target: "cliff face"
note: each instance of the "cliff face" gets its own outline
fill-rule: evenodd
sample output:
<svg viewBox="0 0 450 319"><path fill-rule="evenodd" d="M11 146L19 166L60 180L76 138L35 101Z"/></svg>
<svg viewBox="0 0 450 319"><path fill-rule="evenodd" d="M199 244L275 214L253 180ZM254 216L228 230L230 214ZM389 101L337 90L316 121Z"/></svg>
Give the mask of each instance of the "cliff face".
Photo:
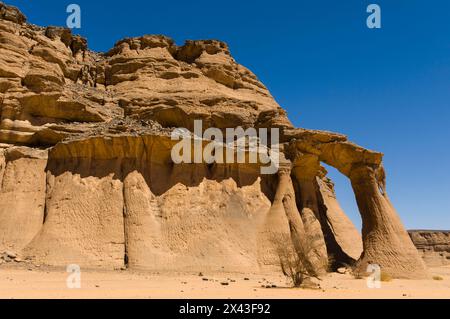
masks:
<svg viewBox="0 0 450 319"><path fill-rule="evenodd" d="M312 238L312 248L305 262L319 274L324 272L328 261L335 267L344 264L353 264L363 272L369 263L376 263L394 277L421 278L426 277L426 269L387 196L381 154L353 144L340 134L294 128L281 108L254 74L233 59L226 44L216 40L189 41L179 48L168 37L151 35L121 40L107 54L89 51L86 39L73 35L69 29L53 27L42 28L27 23L25 18L17 9L0 3L0 250L13 250L37 263L61 266L74 263L86 267L187 270L248 271L278 270L280 261L273 238L287 238L286 245L297 245L306 238ZM261 163L217 163L175 164L170 155L175 142L170 137L173 128L184 127L192 131L194 120L203 120L203 128L280 128L281 169L273 175L261 175ZM332 165L351 180L363 221L362 238L340 207L322 163Z"/></svg>
<svg viewBox="0 0 450 319"><path fill-rule="evenodd" d="M226 44L218 41L188 41L183 47L178 47L168 37L151 35L119 41L114 48L103 55L88 51L86 39L72 35L70 30L56 27L41 28L20 22L25 20L6 13L0 24L1 47L0 56L0 92L2 100L0 131L0 142L33 146L54 145L78 132L85 132L97 127L96 123L109 121L114 118L126 117L142 121L153 120L165 127L185 127L191 130L194 119L203 120L204 127L216 127L220 128L242 126L247 127L264 125L264 114L272 114L283 125L290 126L282 110L252 72L234 61ZM8 12L14 10L2 4L3 11Z"/></svg>
<svg viewBox="0 0 450 319"><path fill-rule="evenodd" d="M410 230L409 234L413 242L417 248L420 252L427 265L431 266L435 266L450 265L450 231L417 230Z"/></svg>

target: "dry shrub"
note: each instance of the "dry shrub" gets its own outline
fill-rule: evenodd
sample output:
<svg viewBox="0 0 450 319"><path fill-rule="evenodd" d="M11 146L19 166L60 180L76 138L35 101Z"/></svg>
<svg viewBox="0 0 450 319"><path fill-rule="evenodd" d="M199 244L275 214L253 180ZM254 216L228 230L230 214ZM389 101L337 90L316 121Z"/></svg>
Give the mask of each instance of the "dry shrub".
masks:
<svg viewBox="0 0 450 319"><path fill-rule="evenodd" d="M363 274L359 271L353 271L352 274L354 279L361 280L359 279L364 279L364 278Z"/></svg>
<svg viewBox="0 0 450 319"><path fill-rule="evenodd" d="M382 271L380 276L380 280L383 282L388 282L392 281L393 278L392 277L390 274Z"/></svg>
<svg viewBox="0 0 450 319"><path fill-rule="evenodd" d="M276 247L276 251L279 258L283 274L288 278L294 287L300 287L306 278L310 278L313 277L319 279L314 267L309 259L314 247L311 244L311 240L304 239L300 240L296 240L296 244L294 245L290 236L286 234L278 234L272 239Z"/></svg>
<svg viewBox="0 0 450 319"><path fill-rule="evenodd" d="M443 279L443 277L439 276L433 276L432 279L438 281L442 281Z"/></svg>

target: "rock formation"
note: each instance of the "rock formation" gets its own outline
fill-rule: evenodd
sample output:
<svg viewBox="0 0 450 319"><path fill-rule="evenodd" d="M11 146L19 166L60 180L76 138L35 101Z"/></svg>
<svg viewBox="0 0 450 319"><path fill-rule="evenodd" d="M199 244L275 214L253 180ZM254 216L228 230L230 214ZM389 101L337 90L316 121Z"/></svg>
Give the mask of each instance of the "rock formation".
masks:
<svg viewBox="0 0 450 319"><path fill-rule="evenodd" d="M42 264L61 266L74 263L84 267L122 268L161 270L262 271L274 268L279 263L270 246L270 234L285 233L290 235L295 244L296 238L313 238L314 248L308 260L320 274L326 270L320 260L329 260L333 268L344 264L355 265L364 271L369 263L375 263L392 276L400 278L425 278L426 268L387 196L381 153L368 150L349 142L345 136L328 132L294 128L284 111L254 74L234 60L226 44L216 40L190 41L179 47L168 37L151 35L121 40L107 53L89 51L86 40L61 27L43 28L27 23L23 14L15 8L0 3L0 250L11 250ZM183 127L193 131L194 120L203 120L203 128L280 128L283 163L278 173L266 176L260 173L261 163L218 163L174 164L170 155L175 142L170 137L173 128ZM363 221L362 238L340 207L321 162L335 167L351 181Z"/></svg>
<svg viewBox="0 0 450 319"><path fill-rule="evenodd" d="M413 242L421 254L424 260L428 266L437 266L450 265L450 231L424 230L409 230L409 234Z"/></svg>

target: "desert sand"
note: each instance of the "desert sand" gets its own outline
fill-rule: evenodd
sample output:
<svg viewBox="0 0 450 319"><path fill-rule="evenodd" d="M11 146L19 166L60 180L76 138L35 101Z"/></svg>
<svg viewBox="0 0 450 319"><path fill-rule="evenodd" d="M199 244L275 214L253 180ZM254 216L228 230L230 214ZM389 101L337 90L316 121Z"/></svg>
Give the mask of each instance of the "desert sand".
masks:
<svg viewBox="0 0 450 319"><path fill-rule="evenodd" d="M222 273L210 274L206 273L202 276L190 273L147 273L128 271L81 271L81 289L68 289L66 283L68 275L64 270L47 269L7 268L0 269L0 298L4 299L19 298L60 298L64 299L81 298L99 298L114 299L118 298L159 299L192 299L207 299L214 298L229 299L308 299L312 298L341 299L379 298L410 299L420 298L450 299L450 266L431 268L429 273L433 276L439 276L444 280L405 280L395 279L389 282L382 282L380 289L368 289L365 279L356 279L350 274L331 273L326 275L320 283L321 289L311 289L289 288L284 277L271 275L265 276L260 274L250 275L238 273ZM260 287L263 285L277 286L272 288ZM222 285L225 281L229 285Z"/></svg>

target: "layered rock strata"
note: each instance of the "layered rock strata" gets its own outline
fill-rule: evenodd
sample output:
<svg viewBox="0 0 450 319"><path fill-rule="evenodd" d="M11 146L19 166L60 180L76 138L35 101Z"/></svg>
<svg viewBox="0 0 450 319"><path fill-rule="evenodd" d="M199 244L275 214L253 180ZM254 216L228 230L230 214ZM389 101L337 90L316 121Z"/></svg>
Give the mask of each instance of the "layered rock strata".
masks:
<svg viewBox="0 0 450 319"><path fill-rule="evenodd" d="M442 266L450 265L450 231L426 230L409 230L409 234L414 244L419 251L426 264L431 267Z"/></svg>

